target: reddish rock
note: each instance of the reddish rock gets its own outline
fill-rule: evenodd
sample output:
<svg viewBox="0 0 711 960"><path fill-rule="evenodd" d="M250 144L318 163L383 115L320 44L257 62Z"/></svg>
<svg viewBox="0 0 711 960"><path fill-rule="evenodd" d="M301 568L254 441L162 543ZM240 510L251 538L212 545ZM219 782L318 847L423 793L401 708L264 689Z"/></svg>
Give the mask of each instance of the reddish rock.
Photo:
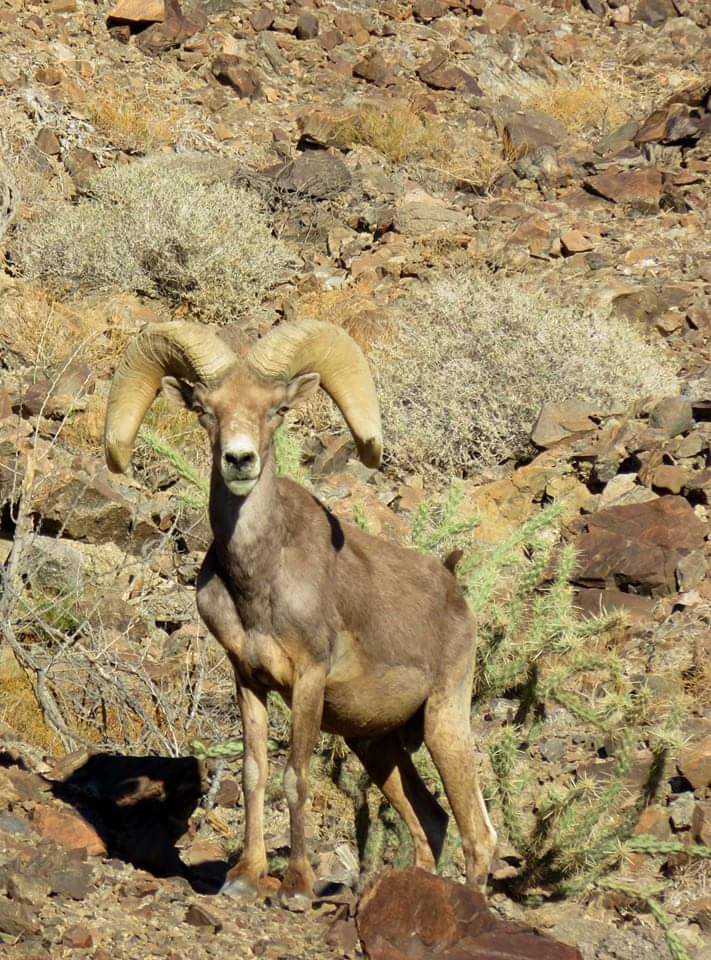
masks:
<svg viewBox="0 0 711 960"><path fill-rule="evenodd" d="M391 66L383 57L379 52L375 51L367 57L353 66L353 75L379 86L384 86L394 81L394 74Z"/></svg>
<svg viewBox="0 0 711 960"><path fill-rule="evenodd" d="M695 842L711 847L711 802L696 803L692 817L692 832Z"/></svg>
<svg viewBox="0 0 711 960"><path fill-rule="evenodd" d="M650 479L652 488L658 492L677 494L681 492L687 484L689 477L687 470L681 467L666 464L662 464L653 471Z"/></svg>
<svg viewBox="0 0 711 960"><path fill-rule="evenodd" d="M93 177L99 172L100 168L93 154L88 150L78 147L74 147L67 152L63 158L63 163L77 189L82 190L86 188Z"/></svg>
<svg viewBox="0 0 711 960"><path fill-rule="evenodd" d="M518 10L513 7L506 4L496 3L488 5L484 12L484 21L492 32L497 33L511 33L511 32L523 34L527 32L525 19Z"/></svg>
<svg viewBox="0 0 711 960"><path fill-rule="evenodd" d="M276 15L274 10L266 6L262 6L255 11L250 18L250 24L256 32L261 32L267 30L273 25Z"/></svg>
<svg viewBox="0 0 711 960"><path fill-rule="evenodd" d="M50 128L43 127L39 132L35 141L37 148L43 153L48 156L58 156L61 152L61 145L56 135Z"/></svg>
<svg viewBox="0 0 711 960"><path fill-rule="evenodd" d="M358 932L369 960L407 960L436 957L446 960L539 960L580 960L581 955L575 948L559 943L520 924L498 919L488 908L482 895L468 887L416 868L407 870L385 870L370 883L359 902L357 917Z"/></svg>
<svg viewBox="0 0 711 960"><path fill-rule="evenodd" d="M634 829L634 835L650 835L662 840L667 840L671 838L671 829L669 811L658 804L652 804L643 810Z"/></svg>
<svg viewBox="0 0 711 960"><path fill-rule="evenodd" d="M591 251L593 248L593 244L580 230L572 229L564 232L561 236L561 245L565 254L570 255L578 253Z"/></svg>
<svg viewBox="0 0 711 960"><path fill-rule="evenodd" d="M162 22L165 17L165 5L164 0L119 0L108 13L107 18L108 24L123 23L140 24Z"/></svg>
<svg viewBox="0 0 711 960"><path fill-rule="evenodd" d="M93 946L93 935L91 930L81 925L73 925L66 929L62 938L62 943L68 947L74 949L87 949Z"/></svg>
<svg viewBox="0 0 711 960"><path fill-rule="evenodd" d="M660 171L652 167L642 169L626 171L609 170L604 173L587 178L584 182L585 187L608 200L618 203L640 203L657 207L660 201L662 186L662 175Z"/></svg>
<svg viewBox="0 0 711 960"><path fill-rule="evenodd" d="M702 740L687 747L680 754L678 765L681 772L691 784L695 791L702 791L711 785L711 734Z"/></svg>
<svg viewBox="0 0 711 960"><path fill-rule="evenodd" d="M511 152L517 157L523 157L535 152L540 146L559 146L567 137L567 130L560 122L545 114L538 112L528 112L516 111L504 119L503 128L504 139Z"/></svg>
<svg viewBox="0 0 711 960"><path fill-rule="evenodd" d="M437 0L415 0L413 7L413 13L418 20L425 22L429 22L440 17L444 16L447 11L445 5Z"/></svg>
<svg viewBox="0 0 711 960"><path fill-rule="evenodd" d="M33 817L33 823L36 830L43 836L56 842L67 849L85 849L90 856L102 856L106 854L106 848L104 842L91 825L77 815L66 811L58 810L48 806L41 806L35 810Z"/></svg>
<svg viewBox="0 0 711 960"><path fill-rule="evenodd" d="M238 56L227 54L219 55L213 62L211 70L216 79L221 83L232 87L241 99L256 99L261 93L261 84L251 69Z"/></svg>
<svg viewBox="0 0 711 960"><path fill-rule="evenodd" d="M193 926L204 928L212 929L214 933L218 933L222 928L222 923L211 913L203 907L197 904L191 904L187 909L185 916L185 922Z"/></svg>
<svg viewBox="0 0 711 960"><path fill-rule="evenodd" d="M295 34L299 40L308 40L315 39L319 33L319 22L316 16L310 12L306 11L299 16L295 30Z"/></svg>
<svg viewBox="0 0 711 960"><path fill-rule="evenodd" d="M206 18L201 14L194 14L188 17L183 14L178 0L165 0L165 17L163 22L154 24L140 34L137 38L137 44L145 54L156 55L180 45L205 26Z"/></svg>
<svg viewBox="0 0 711 960"><path fill-rule="evenodd" d="M482 91L475 78L454 64L449 63L447 53L441 49L436 49L430 60L417 70L418 77L426 84L434 89L447 90L462 90L475 96L483 96Z"/></svg>
<svg viewBox="0 0 711 960"><path fill-rule="evenodd" d="M645 23L649 26L656 27L660 26L669 18L677 15L674 5L671 0L639 0L634 16L634 19Z"/></svg>
<svg viewBox="0 0 711 960"><path fill-rule="evenodd" d="M608 508L587 519L587 531L576 539L575 546L580 558L574 580L581 585L600 588L633 586L645 595L662 596L676 592L679 569L686 557L703 548L707 527L696 515L686 500L678 496L665 496L651 501Z"/></svg>
<svg viewBox="0 0 711 960"><path fill-rule="evenodd" d="M57 68L51 66L38 69L35 74L35 79L40 83L46 86L55 86L61 83L64 77L62 71Z"/></svg>

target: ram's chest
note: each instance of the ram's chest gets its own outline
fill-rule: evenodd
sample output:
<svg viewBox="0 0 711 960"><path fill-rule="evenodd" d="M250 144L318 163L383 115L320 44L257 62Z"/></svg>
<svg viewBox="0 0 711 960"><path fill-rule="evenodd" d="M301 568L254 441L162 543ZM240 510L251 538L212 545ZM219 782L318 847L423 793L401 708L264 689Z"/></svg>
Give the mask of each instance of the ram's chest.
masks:
<svg viewBox="0 0 711 960"><path fill-rule="evenodd" d="M241 668L246 678L267 688L288 691L292 689L294 677L294 659L289 650L287 645L270 635L255 631L251 631L245 634L242 655L239 659Z"/></svg>

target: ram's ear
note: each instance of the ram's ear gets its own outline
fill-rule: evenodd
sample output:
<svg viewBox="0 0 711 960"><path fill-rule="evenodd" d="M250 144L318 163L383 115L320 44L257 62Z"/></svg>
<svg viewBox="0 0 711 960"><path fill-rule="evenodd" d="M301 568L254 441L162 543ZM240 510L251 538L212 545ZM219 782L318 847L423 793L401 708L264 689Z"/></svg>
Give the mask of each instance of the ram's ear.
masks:
<svg viewBox="0 0 711 960"><path fill-rule="evenodd" d="M305 401L315 393L320 384L320 378L318 373L308 373L296 377L289 381L286 388L285 406L293 407Z"/></svg>
<svg viewBox="0 0 711 960"><path fill-rule="evenodd" d="M161 381L162 390L164 395L168 400L189 410L199 413L203 410L201 401L205 388L203 384L194 384L189 381L171 376L164 376Z"/></svg>

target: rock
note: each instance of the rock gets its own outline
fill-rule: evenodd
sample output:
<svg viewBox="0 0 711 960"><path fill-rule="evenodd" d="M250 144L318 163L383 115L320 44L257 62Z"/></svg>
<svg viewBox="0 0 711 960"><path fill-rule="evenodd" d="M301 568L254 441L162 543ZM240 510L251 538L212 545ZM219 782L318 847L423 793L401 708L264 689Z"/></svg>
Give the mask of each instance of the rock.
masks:
<svg viewBox="0 0 711 960"><path fill-rule="evenodd" d="M349 169L340 157L327 151L317 150L308 150L286 164L271 168L268 172L282 189L306 195L315 199L324 199L336 196L349 188L352 181Z"/></svg>
<svg viewBox="0 0 711 960"><path fill-rule="evenodd" d="M446 6L439 0L415 0L413 7L413 12L416 18L423 22L429 22L440 17L444 16L447 11Z"/></svg>
<svg viewBox="0 0 711 960"><path fill-rule="evenodd" d="M32 905L39 905L51 894L51 886L44 878L25 873L16 872L8 875L6 881L7 894L12 900Z"/></svg>
<svg viewBox="0 0 711 960"><path fill-rule="evenodd" d="M592 588L580 588L576 591L575 600L575 606L584 614L595 616L616 611L623 611L632 623L639 623L648 624L653 617L657 603L654 599L624 592L615 588L600 589Z"/></svg>
<svg viewBox="0 0 711 960"><path fill-rule="evenodd" d="M677 13L671 0L640 0L634 14L634 19L642 22L652 27L660 26L671 16L676 16Z"/></svg>
<svg viewBox="0 0 711 960"><path fill-rule="evenodd" d="M593 245L589 238L584 235L580 230L574 229L563 232L560 239L564 254L569 255L591 251L593 249Z"/></svg>
<svg viewBox="0 0 711 960"><path fill-rule="evenodd" d="M219 82L232 88L241 99L255 99L261 95L261 83L252 69L239 56L228 54L223 54L215 58L211 66L211 71L213 75Z"/></svg>
<svg viewBox="0 0 711 960"><path fill-rule="evenodd" d="M692 429L694 425L693 411L690 401L680 397L669 397L659 401L652 410L649 417L650 426L663 430L666 436L670 439L675 437Z"/></svg>
<svg viewBox="0 0 711 960"><path fill-rule="evenodd" d="M651 804L643 810L634 829L634 835L649 835L661 840L668 840L672 837L669 819L669 811L658 804Z"/></svg>
<svg viewBox="0 0 711 960"><path fill-rule="evenodd" d="M711 895L707 895L693 901L688 906L688 912L706 935L711 934Z"/></svg>
<svg viewBox="0 0 711 960"><path fill-rule="evenodd" d="M541 741L539 748L541 756L546 762L555 762L559 760L564 756L567 744L566 741L559 737L552 737Z"/></svg>
<svg viewBox="0 0 711 960"><path fill-rule="evenodd" d="M222 923L211 913L203 907L197 904L191 904L187 909L185 916L185 922L193 926L206 928L210 928L214 933L218 933L222 928Z"/></svg>
<svg viewBox="0 0 711 960"><path fill-rule="evenodd" d="M357 924L362 943L369 960L406 960L413 957L427 958L436 956L444 960L485 959L495 957L499 960L582 960L576 949L557 942L518 923L498 919L488 908L482 895L466 886L415 868L407 870L386 869L369 883L358 905Z"/></svg>
<svg viewBox="0 0 711 960"><path fill-rule="evenodd" d="M92 152L79 147L73 147L63 157L63 163L73 182L78 191L82 192L87 188L92 178L99 172L100 168Z"/></svg>
<svg viewBox="0 0 711 960"><path fill-rule="evenodd" d="M627 203L640 204L658 208L661 197L662 183L662 175L660 171L652 167L637 170L621 171L612 169L604 173L592 176L584 180L584 186L594 193L616 203Z"/></svg>
<svg viewBox="0 0 711 960"><path fill-rule="evenodd" d="M299 40L311 40L316 38L319 33L319 21L315 15L305 10L298 18L295 30L295 34Z"/></svg>
<svg viewBox="0 0 711 960"><path fill-rule="evenodd" d="M695 842L707 846L711 846L711 802L707 802L696 803L692 819L692 834Z"/></svg>
<svg viewBox="0 0 711 960"><path fill-rule="evenodd" d="M673 802L669 804L668 811L672 824L675 830L686 830L691 827L695 806L695 800L692 792L686 792L679 795Z"/></svg>
<svg viewBox="0 0 711 960"><path fill-rule="evenodd" d="M47 127L42 127L38 133L35 141L35 145L44 155L58 157L61 153L61 145L57 136L54 131Z"/></svg>
<svg viewBox="0 0 711 960"><path fill-rule="evenodd" d="M677 494L681 492L685 487L689 477L688 473L684 468L666 464L662 464L653 471L650 481L652 487L656 492Z"/></svg>
<svg viewBox="0 0 711 960"><path fill-rule="evenodd" d="M14 902L0 896L0 933L6 934L10 937L22 940L39 931L38 920L34 912L28 905Z"/></svg>
<svg viewBox="0 0 711 960"><path fill-rule="evenodd" d="M66 946L72 949L87 949L93 946L94 941L93 932L83 925L72 925L66 929L62 937L62 943Z"/></svg>
<svg viewBox="0 0 711 960"><path fill-rule="evenodd" d="M707 526L698 519L688 502L679 496L665 496L645 503L611 507L592 516L587 521L588 532L581 535L575 541L579 562L574 578L581 586L602 587L633 587L646 596L662 596L675 593L678 587L677 577L679 564L688 554L703 548Z"/></svg>
<svg viewBox="0 0 711 960"><path fill-rule="evenodd" d="M276 16L276 12L271 8L265 6L261 6L250 17L250 24L256 32L261 32L269 29L274 23Z"/></svg>
<svg viewBox="0 0 711 960"><path fill-rule="evenodd" d="M354 65L353 70L353 75L379 86L384 86L394 81L395 77L391 66L378 51L374 51L368 57Z"/></svg>
<svg viewBox="0 0 711 960"><path fill-rule="evenodd" d="M573 400L556 403L547 403L543 405L533 428L531 435L532 442L537 446L545 449L553 446L561 441L574 435L581 434L594 430L597 424L589 418L600 411L589 404Z"/></svg>
<svg viewBox="0 0 711 960"><path fill-rule="evenodd" d="M233 807L239 802L242 793L240 784L235 780L231 778L224 778L221 783L215 799L216 806Z"/></svg>
<svg viewBox="0 0 711 960"><path fill-rule="evenodd" d="M165 5L164 0L120 0L111 9L107 16L108 25L125 23L132 24L141 24L162 22L165 17Z"/></svg>
<svg viewBox="0 0 711 960"><path fill-rule="evenodd" d="M475 78L448 60L448 54L442 48L437 48L430 60L417 69L417 73L420 79L426 84L434 89L445 90L461 90L474 96L482 96L483 93Z"/></svg>
<svg viewBox="0 0 711 960"><path fill-rule="evenodd" d="M472 221L465 212L453 209L440 200L430 196L422 191L414 191L405 195L397 201L393 223L393 227L397 232L406 236L420 236L437 232L466 233L472 231Z"/></svg>
<svg viewBox="0 0 711 960"><path fill-rule="evenodd" d="M491 33L515 33L524 34L528 32L526 21L520 12L514 7L508 4L500 3L489 3L484 12L484 20Z"/></svg>
<svg viewBox="0 0 711 960"><path fill-rule="evenodd" d="M681 751L678 763L679 770L690 783L696 792L704 791L711 783L711 734L699 742L692 744Z"/></svg>
<svg viewBox="0 0 711 960"><path fill-rule="evenodd" d="M106 854L106 847L104 842L89 823L78 816L67 811L57 810L48 806L41 806L34 811L33 822L36 830L43 836L54 841L67 849L85 849L90 856L102 856Z"/></svg>
<svg viewBox="0 0 711 960"><path fill-rule="evenodd" d="M154 24L140 34L137 38L136 43L143 52L149 55L157 55L183 43L206 25L206 19L201 13L188 17L183 14L178 0L165 0L165 16L163 22Z"/></svg>
<svg viewBox="0 0 711 960"><path fill-rule="evenodd" d="M543 113L531 111L526 112L518 111L507 116L503 122L503 131L504 139L508 147L516 157L522 157L533 153L539 148L546 145L558 146L568 137L567 129L558 121Z"/></svg>

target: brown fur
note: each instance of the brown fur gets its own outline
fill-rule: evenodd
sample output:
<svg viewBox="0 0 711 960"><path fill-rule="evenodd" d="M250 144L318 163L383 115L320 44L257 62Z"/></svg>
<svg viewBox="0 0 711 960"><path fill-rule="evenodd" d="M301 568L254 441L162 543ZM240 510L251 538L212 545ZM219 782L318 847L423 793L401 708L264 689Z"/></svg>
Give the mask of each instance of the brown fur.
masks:
<svg viewBox="0 0 711 960"><path fill-rule="evenodd" d="M284 780L291 818L291 856L281 893L311 896L313 878L306 851L304 817L310 757L321 729L344 735L412 832L417 864L432 870L442 847L447 817L424 787L403 745L418 726L440 773L462 837L468 883L484 886L495 840L478 787L470 733L469 710L474 654L474 623L456 578L442 563L371 536L337 520L301 486L275 475L272 437L285 409L316 387L302 377L288 385L261 383L240 366L214 391L175 382L165 384L201 415L213 445L210 515L214 538L198 580L198 607L203 620L228 653L234 666L245 739L244 784L246 831L242 860L227 874L226 893L258 891L267 873L263 830L263 806L267 769L266 691L276 689L293 708L292 743ZM252 438L262 466L257 483L247 496L232 495L220 471L222 453L235 436Z"/></svg>

